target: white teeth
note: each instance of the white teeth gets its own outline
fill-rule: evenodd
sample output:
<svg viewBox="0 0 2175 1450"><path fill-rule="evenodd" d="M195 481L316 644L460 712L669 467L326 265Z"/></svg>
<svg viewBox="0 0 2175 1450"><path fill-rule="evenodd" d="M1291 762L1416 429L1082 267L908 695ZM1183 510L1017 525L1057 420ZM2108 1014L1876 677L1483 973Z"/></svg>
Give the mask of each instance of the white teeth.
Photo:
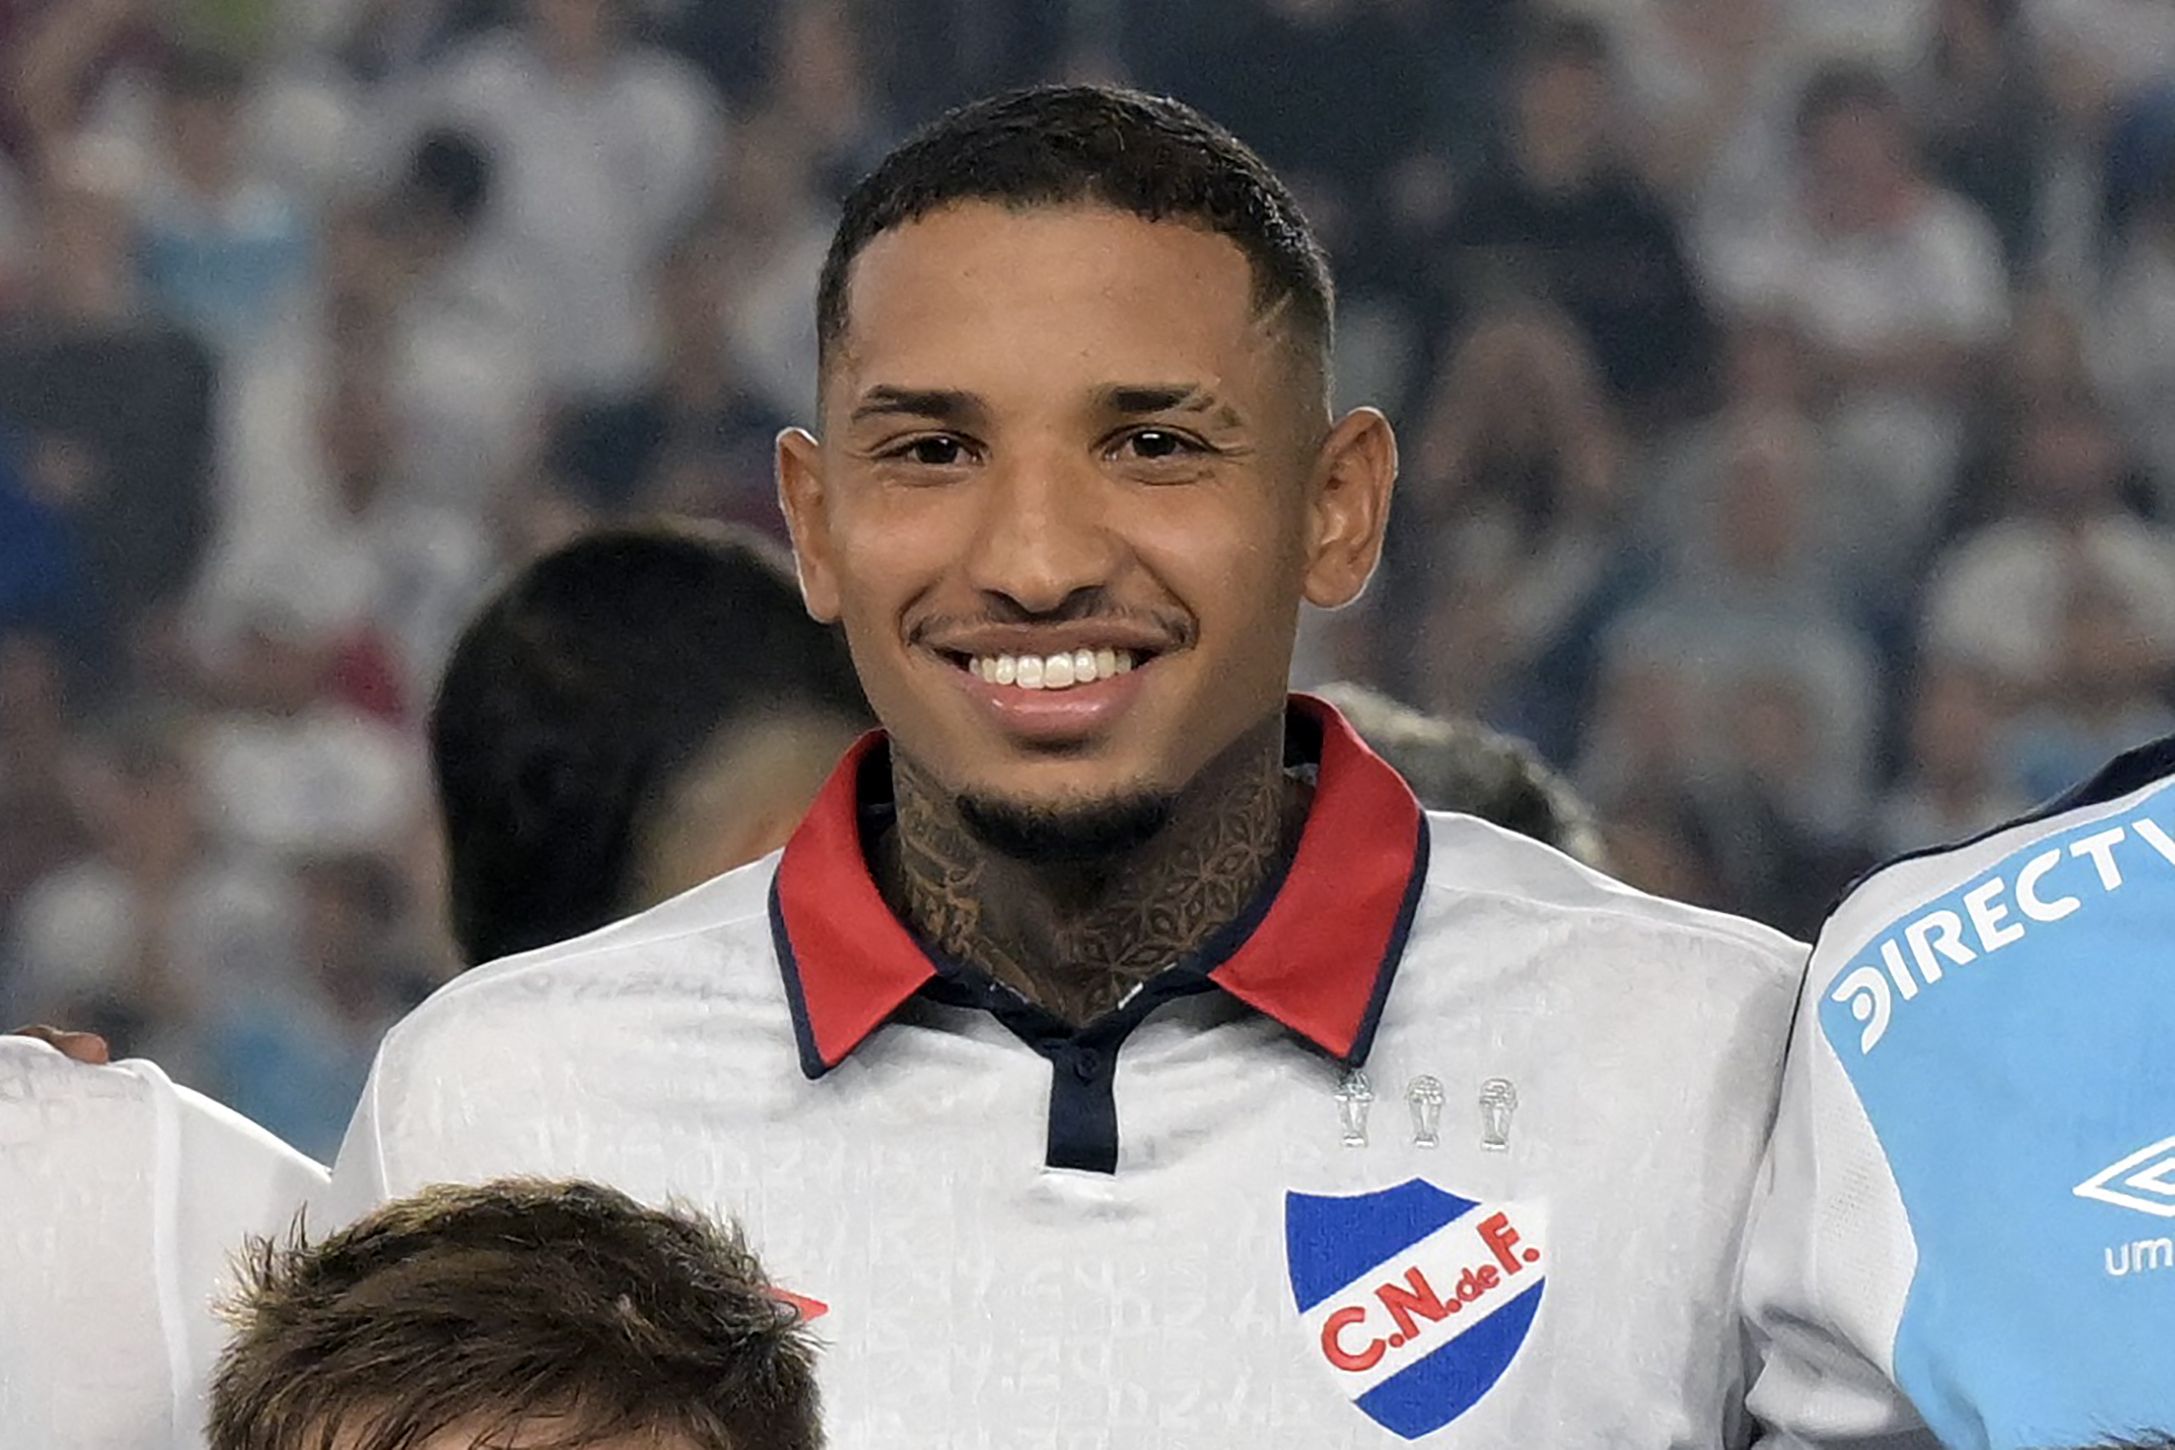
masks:
<svg viewBox="0 0 2175 1450"><path fill-rule="evenodd" d="M1132 652L1105 647L1097 650L1085 648L1043 656L972 656L967 663L968 670L986 683L1033 690L1070 688L1127 673L1135 666Z"/></svg>

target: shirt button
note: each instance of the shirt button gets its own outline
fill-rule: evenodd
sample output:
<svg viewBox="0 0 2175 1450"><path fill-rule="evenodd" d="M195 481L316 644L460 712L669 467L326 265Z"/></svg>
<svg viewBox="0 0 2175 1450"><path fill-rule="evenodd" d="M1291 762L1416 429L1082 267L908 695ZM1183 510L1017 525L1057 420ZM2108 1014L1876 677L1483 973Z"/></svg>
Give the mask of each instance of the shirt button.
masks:
<svg viewBox="0 0 2175 1450"><path fill-rule="evenodd" d="M1093 1081L1099 1074L1103 1065L1103 1055L1099 1050L1092 1048L1083 1048L1075 1051L1073 1055L1073 1069L1077 1078L1083 1082Z"/></svg>

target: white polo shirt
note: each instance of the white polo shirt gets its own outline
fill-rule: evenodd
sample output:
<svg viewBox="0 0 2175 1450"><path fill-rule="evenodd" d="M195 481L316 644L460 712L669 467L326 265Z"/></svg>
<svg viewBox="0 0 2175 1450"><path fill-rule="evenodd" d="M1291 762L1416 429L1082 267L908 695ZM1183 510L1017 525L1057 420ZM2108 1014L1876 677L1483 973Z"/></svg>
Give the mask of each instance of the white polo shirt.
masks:
<svg viewBox="0 0 2175 1450"><path fill-rule="evenodd" d="M876 736L850 755L782 855L728 875L626 923L460 977L389 1034L334 1172L342 1213L434 1181L526 1172L595 1176L657 1202L674 1197L741 1219L778 1282L821 1303L822 1381L832 1442L844 1450L976 1446L1721 1446L1744 1438L1735 1284L1743 1216L1770 1120L1801 953L1764 928L1637 894L1541 846L1464 817L1423 816L1404 784L1325 705L1296 701L1290 731L1318 786L1295 861L1258 905L1195 959L1177 964L1077 1033L973 972L931 956L883 904L865 863L862 832L888 808L887 751Z"/></svg>
<svg viewBox="0 0 2175 1450"><path fill-rule="evenodd" d="M71 1062L43 1042L0 1036L0 1446L59 1450L183 1450L203 1444L204 1389L226 1332L211 1310L215 1298L232 1287L230 1258L247 1235L284 1235L308 1196L324 1189L324 1170L244 1118L173 1082L148 1061L97 1067Z"/></svg>
<svg viewBox="0 0 2175 1450"><path fill-rule="evenodd" d="M1772 1185L1758 1206L1746 1276L1747 1316L1771 1346L1752 1403L1782 1444L1920 1446L1938 1440L1955 1450L2080 1446L2149 1429L2175 1432L2175 775L2175 737L2116 759L2094 780L2043 811L1959 846L1904 858L1864 880L1826 922L1811 961L1774 1145Z"/></svg>

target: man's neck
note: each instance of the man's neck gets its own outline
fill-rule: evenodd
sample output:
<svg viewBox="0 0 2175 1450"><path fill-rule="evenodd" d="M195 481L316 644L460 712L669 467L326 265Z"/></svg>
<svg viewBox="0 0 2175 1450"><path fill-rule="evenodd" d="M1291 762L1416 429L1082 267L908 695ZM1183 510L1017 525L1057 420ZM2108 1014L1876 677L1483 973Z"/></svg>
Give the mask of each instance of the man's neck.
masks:
<svg viewBox="0 0 2175 1450"><path fill-rule="evenodd" d="M904 755L892 755L897 824L877 845L878 882L893 910L948 956L975 967L1071 1024L1085 1024L1112 1009L1136 986L1198 949L1239 916L1295 850L1311 791L1283 771L1283 720L1280 712L1240 737L1182 791L1164 828L1135 850L1088 862L1031 865L996 852L966 826L955 801Z"/></svg>

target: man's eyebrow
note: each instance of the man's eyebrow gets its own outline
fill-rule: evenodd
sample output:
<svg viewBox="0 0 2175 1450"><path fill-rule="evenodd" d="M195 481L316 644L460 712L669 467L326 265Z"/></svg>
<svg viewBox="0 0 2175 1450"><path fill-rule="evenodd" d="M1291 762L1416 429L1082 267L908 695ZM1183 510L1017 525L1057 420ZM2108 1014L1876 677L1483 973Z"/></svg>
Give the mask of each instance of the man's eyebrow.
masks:
<svg viewBox="0 0 2175 1450"><path fill-rule="evenodd" d="M960 390L903 388L878 384L867 390L853 408L850 421L856 422L875 417L913 417L948 423L961 423L979 418L985 411L981 400L974 394Z"/></svg>
<svg viewBox="0 0 2175 1450"><path fill-rule="evenodd" d="M1237 410L1224 403L1198 383L1175 384L1130 384L1109 386L1098 390L1097 403L1103 411L1124 415L1143 415L1174 411L1212 415L1215 422L1236 427L1242 420Z"/></svg>

